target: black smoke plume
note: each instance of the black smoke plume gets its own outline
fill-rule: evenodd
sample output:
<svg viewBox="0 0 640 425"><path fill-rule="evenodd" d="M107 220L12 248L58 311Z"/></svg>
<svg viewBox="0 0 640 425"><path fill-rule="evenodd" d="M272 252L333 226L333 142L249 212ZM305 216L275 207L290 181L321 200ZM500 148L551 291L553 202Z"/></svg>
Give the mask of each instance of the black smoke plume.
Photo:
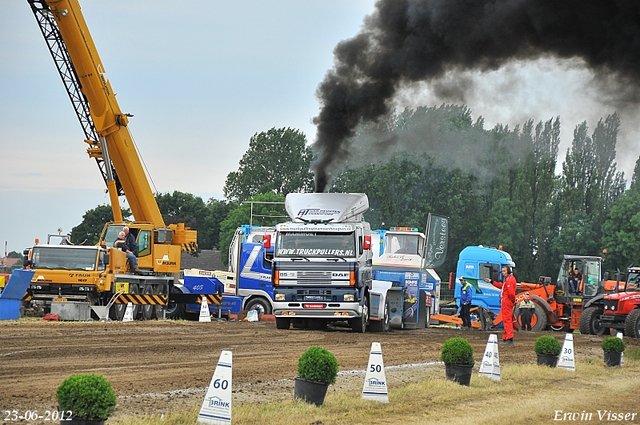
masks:
<svg viewBox="0 0 640 425"><path fill-rule="evenodd" d="M318 129L314 146L320 157L313 167L316 177L316 192L324 191L340 161L349 154L349 141L359 123L375 120L389 112L394 95L403 85L422 81L434 82L446 75L448 71L494 71L510 61L549 57L581 59L595 76L621 90L614 95L620 103L637 103L640 97L640 0L379 0L373 14L365 18L363 28L354 38L339 42L334 51L334 68L329 71L317 89L321 109L314 121Z"/></svg>

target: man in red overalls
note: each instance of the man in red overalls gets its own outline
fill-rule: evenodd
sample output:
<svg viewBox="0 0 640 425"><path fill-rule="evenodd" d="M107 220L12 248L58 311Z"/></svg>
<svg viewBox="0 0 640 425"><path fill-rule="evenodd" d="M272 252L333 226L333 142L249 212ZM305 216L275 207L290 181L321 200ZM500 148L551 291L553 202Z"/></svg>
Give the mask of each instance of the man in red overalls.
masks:
<svg viewBox="0 0 640 425"><path fill-rule="evenodd" d="M513 339L514 335L513 330L513 309L515 301L516 285L516 281L511 271L511 267L507 265L502 265L502 274L504 279L504 283L498 282L492 282L493 285L501 290L501 311L504 327L503 340L499 345L514 345ZM483 279L487 282L490 282L490 279Z"/></svg>

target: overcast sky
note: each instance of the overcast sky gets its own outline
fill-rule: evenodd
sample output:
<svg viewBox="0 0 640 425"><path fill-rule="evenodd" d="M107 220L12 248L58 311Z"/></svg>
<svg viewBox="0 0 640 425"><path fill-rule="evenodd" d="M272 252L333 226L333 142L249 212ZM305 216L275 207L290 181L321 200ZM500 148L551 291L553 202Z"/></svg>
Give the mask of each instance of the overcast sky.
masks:
<svg viewBox="0 0 640 425"><path fill-rule="evenodd" d="M162 0L147 2L84 0L82 10L123 113L133 113L129 127L152 179L152 189L164 193L177 190L203 197L223 199L222 189L228 172L236 170L253 134L274 128L291 127L303 131L311 144L316 130L311 121L320 108L314 91L333 62L332 50L339 41L356 35L365 16L373 11L375 0L289 0L257 1L237 0L195 1L179 3ZM82 131L27 1L4 2L0 22L0 153L0 243L8 242L8 250L21 252L37 238L42 241L62 227L64 235L80 222L85 211L110 202L95 161L88 158ZM578 62L560 63L551 59L513 65L490 74L470 76L476 81L476 90L465 99L475 117L484 116L487 129L499 122L513 126L528 118L544 120L560 115L563 128L561 158L571 142L574 127L586 119L592 132L598 119L614 111L584 86L590 77ZM638 155L637 113L623 113L617 160L629 179ZM427 86L403 90L396 103L400 107L440 104Z"/></svg>

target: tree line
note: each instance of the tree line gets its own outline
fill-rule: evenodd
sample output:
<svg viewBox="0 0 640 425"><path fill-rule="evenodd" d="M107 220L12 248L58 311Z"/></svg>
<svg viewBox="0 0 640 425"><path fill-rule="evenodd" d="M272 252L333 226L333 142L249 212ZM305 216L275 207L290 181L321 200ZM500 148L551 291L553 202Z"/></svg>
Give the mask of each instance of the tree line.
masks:
<svg viewBox="0 0 640 425"><path fill-rule="evenodd" d="M572 144L559 164L560 117L538 122L528 120L512 129L500 124L485 130L483 118L474 119L468 106L442 105L435 107L422 107L395 112L373 124L361 125L352 141L343 169L336 171L330 192L363 192L369 196L370 210L364 215L374 229L387 229L392 226L417 227L424 232L429 212L450 217L449 250L445 264L438 271L444 279L455 269L458 253L467 245L501 246L515 259L517 280L533 282L541 275L556 277L563 254L602 256L605 248L605 270L615 271L637 261L640 248L640 161L636 166L628 188L624 174L617 170L616 147L621 120L616 112L603 118L591 130L585 121L574 128ZM277 204L250 204L245 201L282 202L287 193L313 191L313 176L309 171L315 155L302 132L289 128L272 129L253 136L237 170L228 175L223 191L226 200L205 200L187 193L178 192L157 195L156 200L167 224L182 222L198 232L198 243L202 249L219 248L225 260L233 232L241 224L272 225L284 220L284 208ZM79 243L86 239L95 243L104 224L111 219L111 207L105 205L86 212L81 224L72 230L72 242Z"/></svg>

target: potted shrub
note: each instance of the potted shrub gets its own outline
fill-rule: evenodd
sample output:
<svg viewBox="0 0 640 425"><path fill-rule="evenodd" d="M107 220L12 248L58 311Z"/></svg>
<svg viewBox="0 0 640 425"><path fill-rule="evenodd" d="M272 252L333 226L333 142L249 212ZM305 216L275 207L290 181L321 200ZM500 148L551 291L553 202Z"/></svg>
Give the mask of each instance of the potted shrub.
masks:
<svg viewBox="0 0 640 425"><path fill-rule="evenodd" d="M56 394L60 412L71 412L72 416L71 421L66 415L60 424L75 425L102 425L115 409L116 403L116 397L110 383L102 375L86 374L75 374L68 377L57 389Z"/></svg>
<svg viewBox="0 0 640 425"><path fill-rule="evenodd" d="M562 349L560 343L554 338L547 335L543 335L535 342L534 349L537 355L537 365L545 365L551 367L556 367L559 355Z"/></svg>
<svg viewBox="0 0 640 425"><path fill-rule="evenodd" d="M457 382L462 385L469 386L473 365L474 367L473 348L464 338L450 338L443 345L441 353L441 359L445 364L447 379Z"/></svg>
<svg viewBox="0 0 640 425"><path fill-rule="evenodd" d="M309 347L302 355L299 359L298 366L298 375L295 379L294 398L299 398L319 406L323 404L327 389L330 384L334 384L337 376L338 364L334 355L323 347Z"/></svg>
<svg viewBox="0 0 640 425"><path fill-rule="evenodd" d="M622 339L617 337L608 337L603 340L601 345L604 351L604 361L607 366L620 366L622 354L625 349L625 345Z"/></svg>

